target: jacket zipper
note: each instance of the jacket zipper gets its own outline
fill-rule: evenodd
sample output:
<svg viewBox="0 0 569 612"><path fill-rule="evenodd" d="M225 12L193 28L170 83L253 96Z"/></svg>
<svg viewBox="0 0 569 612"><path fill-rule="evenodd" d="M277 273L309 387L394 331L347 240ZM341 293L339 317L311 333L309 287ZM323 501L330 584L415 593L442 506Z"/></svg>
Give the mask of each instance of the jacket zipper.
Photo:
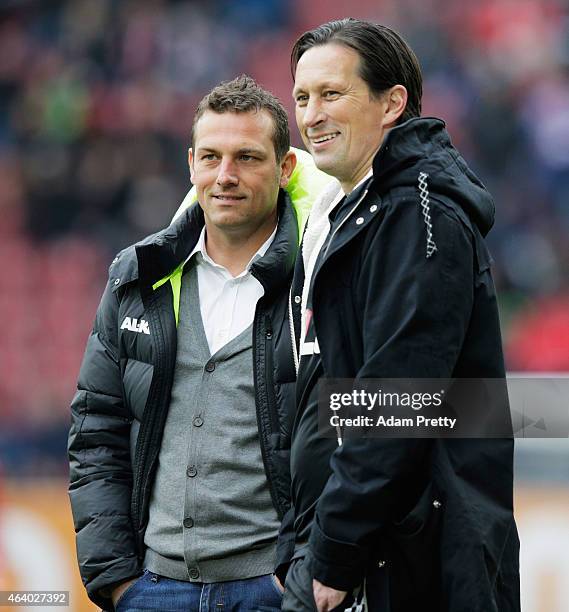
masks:
<svg viewBox="0 0 569 612"><path fill-rule="evenodd" d="M299 364L299 360L296 342L296 338L294 320L293 310L292 303L292 285L289 291L288 304L288 315L290 331L290 337L292 345L292 350L293 356L296 375L298 376Z"/></svg>
<svg viewBox="0 0 569 612"><path fill-rule="evenodd" d="M297 348L292 299L292 291L293 287L292 286L289 292L288 305L288 314L293 355L295 368L298 377L299 365L299 357ZM367 188L354 206L345 217L331 235L324 253L323 254L322 261L327 254L334 237L337 232L353 213L367 194L369 190ZM315 270L312 277L312 281L313 283L316 275L316 270ZM303 280L303 286L306 281L306 276ZM300 252L298 256L302 256Z"/></svg>
<svg viewBox="0 0 569 612"><path fill-rule="evenodd" d="M269 409L269 414L273 432L280 433L280 428L276 410L277 410L274 396L273 375L273 367L274 363L273 358L272 342L273 332L271 322L269 316L265 315L266 326L265 331L265 357L266 361L265 370L265 384L267 391L267 402Z"/></svg>
<svg viewBox="0 0 569 612"><path fill-rule="evenodd" d="M367 188L346 216L342 220L335 229L329 239L321 260L320 269L336 234L339 230L352 215L366 196L369 190ZM338 424L336 427L338 447L342 445L343 441L342 431ZM311 280L314 284L316 276L316 271L315 269ZM289 307L291 307L291 302L289 296ZM297 375L298 373L298 367L297 369ZM313 324L315 325L315 320Z"/></svg>
<svg viewBox="0 0 569 612"><path fill-rule="evenodd" d="M261 316L262 310L259 300L255 314L253 329L253 364L256 377L263 376L266 388L266 399L269 419L273 427L276 416L269 398L267 356L267 346L272 337L272 329L268 328L264 333L265 353L265 357L263 365L258 363L258 351L259 333L261 325ZM267 444L266 439L269 434L265 430L259 404L258 391L256 382L254 379L255 395L255 404L261 453L265 472L267 477L272 503L277 512L280 520L284 513L278 501L278 496L270 467L270 464L267 451ZM267 339L267 333L271 334ZM277 433L279 430L277 423ZM269 319L268 315L264 315ZM262 367L263 371L259 371Z"/></svg>
<svg viewBox="0 0 569 612"><path fill-rule="evenodd" d="M161 318L159 289L151 294L148 306L148 313L154 325L156 341L156 352L153 376L158 381L154 388L152 384L150 390L154 390L153 396L148 395L146 407L152 406L152 411L148 418L143 418L137 441L137 448L141 448L143 452L140 457L135 455L136 479L134 486L135 494L132 505L132 514L135 520L135 525L139 556L143 556L143 533L146 527L147 517L147 504L145 504L145 490L148 485L150 474L157 456L166 416L164 408L164 401L173 382L174 362L168 367L167 361L176 358L168 350L164 341L164 336L167 332ZM173 346L171 341L168 346Z"/></svg>

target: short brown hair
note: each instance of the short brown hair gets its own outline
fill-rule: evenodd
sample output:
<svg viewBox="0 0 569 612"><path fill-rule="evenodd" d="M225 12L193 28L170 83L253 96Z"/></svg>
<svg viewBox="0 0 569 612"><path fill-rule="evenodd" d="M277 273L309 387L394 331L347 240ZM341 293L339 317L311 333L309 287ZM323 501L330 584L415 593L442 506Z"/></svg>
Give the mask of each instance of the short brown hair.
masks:
<svg viewBox="0 0 569 612"><path fill-rule="evenodd" d="M272 94L258 85L253 78L246 75L242 75L232 80L223 82L218 85L199 102L193 121L191 135L191 146L194 147L195 132L197 123L206 111L212 111L218 113L233 112L237 113L244 112L258 112L262 110L268 111L272 118L274 129L272 138L277 161L281 161L290 149L290 134L287 114L281 102Z"/></svg>
<svg viewBox="0 0 569 612"><path fill-rule="evenodd" d="M377 96L397 84L404 85L408 93L407 105L398 122L401 123L413 117L419 117L421 113L422 87L422 75L417 57L402 37L395 31L385 26L368 21L350 18L330 21L304 33L296 42L291 53L291 71L294 79L298 62L302 55L312 47L329 43L336 43L352 49L358 53L360 60L360 76L367 84L373 96Z"/></svg>

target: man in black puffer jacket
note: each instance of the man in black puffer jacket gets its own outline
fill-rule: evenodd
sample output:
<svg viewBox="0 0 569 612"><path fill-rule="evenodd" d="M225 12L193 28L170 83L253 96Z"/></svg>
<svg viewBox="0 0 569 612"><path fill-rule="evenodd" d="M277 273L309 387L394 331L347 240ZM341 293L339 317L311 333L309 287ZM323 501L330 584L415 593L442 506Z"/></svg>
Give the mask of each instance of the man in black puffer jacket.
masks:
<svg viewBox="0 0 569 612"><path fill-rule="evenodd" d="M494 205L487 191L452 145L442 120L420 118L422 87L419 63L405 42L391 29L369 22L348 19L327 23L301 36L292 52L297 124L317 167L338 179L313 206L294 273L291 303L299 357L296 415L292 434L291 471L296 553L286 579L283 609L291 612L345 610L347 593L363 585L370 612L519 612L518 537L513 515L513 439L483 439L345 438L341 445L320 435L318 419L318 379L505 378L495 291L490 270L491 260L483 239L493 223ZM510 422L507 406L501 405L497 421Z"/></svg>
<svg viewBox="0 0 569 612"><path fill-rule="evenodd" d="M79 375L78 390L72 404L72 425L69 439L70 491L81 576L91 599L103 608L120 610L197 609L203 600L241 610L280 610L281 592L273 574L275 563L291 554L286 545L277 555L276 541L280 520L290 507L289 446L291 423L283 408L293 391L295 375L292 344L287 316L287 296L299 241L299 222L285 188L296 162L290 149L287 116L280 102L246 76L218 86L201 101L193 125L189 165L200 203L187 209L170 227L121 252L114 260Z"/></svg>

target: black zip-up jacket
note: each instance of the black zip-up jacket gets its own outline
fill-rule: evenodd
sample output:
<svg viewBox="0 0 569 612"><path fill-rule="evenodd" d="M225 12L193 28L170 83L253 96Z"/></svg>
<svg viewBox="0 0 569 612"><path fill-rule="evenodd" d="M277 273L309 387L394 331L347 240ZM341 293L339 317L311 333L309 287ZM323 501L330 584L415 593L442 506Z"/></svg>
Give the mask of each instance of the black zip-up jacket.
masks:
<svg viewBox="0 0 569 612"><path fill-rule="evenodd" d="M493 223L495 209L490 195L454 148L441 120L417 117L391 130L373 161L373 177L363 195L345 199L331 226L331 238L313 273L313 320L325 378L501 378L505 376L496 296L490 270L491 259L483 240ZM331 474L323 491L313 492L318 501L309 541L313 576L326 585L345 591L359 585L366 574L372 599L371 610L406 612L419 609L458 612L513 612L519 610L518 536L513 516L513 439L360 439L348 438L331 456ZM290 302L297 341L300 333L303 260L298 256ZM306 448L306 440L293 440L293 447ZM302 492L302 473L292 475ZM298 388L297 399L308 395Z"/></svg>
<svg viewBox="0 0 569 612"><path fill-rule="evenodd" d="M112 263L107 284L86 349L78 380L78 390L72 402L72 424L69 439L70 476L70 495L77 538L77 549L81 574L90 598L103 608L112 609L112 602L100 591L141 573L149 504L173 380L177 342L173 284L160 281L177 269L195 246L204 223L203 211L197 205L190 208L168 228L121 252ZM263 285L265 292L257 304L253 326L253 368L260 443L266 473L274 506L281 520L290 505L289 447L292 416L285 411L293 396L295 374L291 336L287 315L287 297L299 240L296 215L287 194L281 190L279 198L279 221L276 235L265 256L252 265L251 272ZM278 556L283 559L290 555L289 542L279 542ZM129 326L137 325L140 334L122 328L126 317L130 318Z"/></svg>

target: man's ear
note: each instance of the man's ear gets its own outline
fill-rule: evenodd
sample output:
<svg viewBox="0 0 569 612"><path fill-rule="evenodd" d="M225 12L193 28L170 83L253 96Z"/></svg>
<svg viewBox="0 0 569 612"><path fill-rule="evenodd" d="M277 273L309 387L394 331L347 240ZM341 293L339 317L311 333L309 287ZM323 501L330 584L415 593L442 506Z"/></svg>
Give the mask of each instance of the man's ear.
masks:
<svg viewBox="0 0 569 612"><path fill-rule="evenodd" d="M383 126L386 128L394 127L406 108L408 97L408 92L404 86L398 84L383 93L385 104L385 112L383 120Z"/></svg>
<svg viewBox="0 0 569 612"><path fill-rule="evenodd" d="M194 162L193 151L191 147L188 150L188 163L190 171L190 178L192 183L194 183Z"/></svg>
<svg viewBox="0 0 569 612"><path fill-rule="evenodd" d="M281 175L279 185L282 189L286 187L294 170L296 166L297 160L296 155L293 150L289 150L285 155L283 159L280 164L281 171Z"/></svg>

